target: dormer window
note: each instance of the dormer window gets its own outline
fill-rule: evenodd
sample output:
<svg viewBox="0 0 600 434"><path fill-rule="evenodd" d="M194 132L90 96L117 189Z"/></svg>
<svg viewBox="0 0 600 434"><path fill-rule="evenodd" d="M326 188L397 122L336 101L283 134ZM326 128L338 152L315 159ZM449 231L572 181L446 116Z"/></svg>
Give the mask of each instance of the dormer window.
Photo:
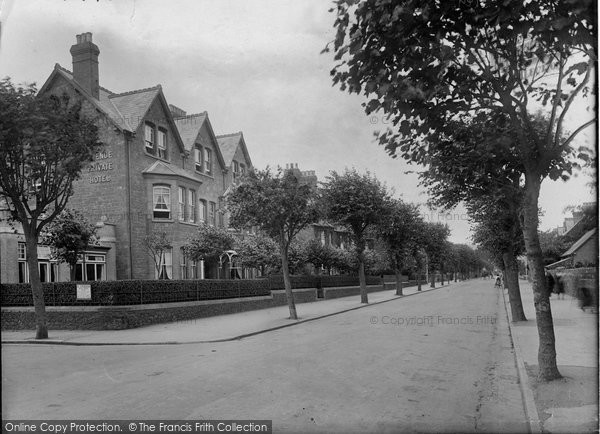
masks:
<svg viewBox="0 0 600 434"><path fill-rule="evenodd" d="M233 179L235 183L239 178L240 174L240 166L238 162L234 160L233 163Z"/></svg>
<svg viewBox="0 0 600 434"><path fill-rule="evenodd" d="M212 159L211 150L207 148L204 148L204 169L205 173L209 175L212 174Z"/></svg>
<svg viewBox="0 0 600 434"><path fill-rule="evenodd" d="M146 152L152 155L156 154L154 148L155 144L155 132L154 125L150 124L151 123L146 123L145 126L145 146Z"/></svg>
<svg viewBox="0 0 600 434"><path fill-rule="evenodd" d="M194 156L195 170L199 172L203 171L202 150L198 145L194 149Z"/></svg>
<svg viewBox="0 0 600 434"><path fill-rule="evenodd" d="M144 140L146 153L157 157L166 160L168 156L167 149L167 130L160 127L158 128L153 124L147 121L144 126Z"/></svg>
<svg viewBox="0 0 600 434"><path fill-rule="evenodd" d="M163 159L167 159L167 135L166 131L162 129L158 129L158 142L157 146L158 152L158 157Z"/></svg>

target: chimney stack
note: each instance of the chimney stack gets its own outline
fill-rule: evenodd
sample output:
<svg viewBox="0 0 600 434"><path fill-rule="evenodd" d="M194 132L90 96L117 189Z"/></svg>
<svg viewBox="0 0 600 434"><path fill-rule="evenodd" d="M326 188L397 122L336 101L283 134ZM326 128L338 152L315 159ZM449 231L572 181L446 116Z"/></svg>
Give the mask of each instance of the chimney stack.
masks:
<svg viewBox="0 0 600 434"><path fill-rule="evenodd" d="M72 56L73 68L73 79L95 98L99 100L99 84L98 61L99 49L92 41L92 33L89 32L76 35L77 43L71 47L70 52Z"/></svg>

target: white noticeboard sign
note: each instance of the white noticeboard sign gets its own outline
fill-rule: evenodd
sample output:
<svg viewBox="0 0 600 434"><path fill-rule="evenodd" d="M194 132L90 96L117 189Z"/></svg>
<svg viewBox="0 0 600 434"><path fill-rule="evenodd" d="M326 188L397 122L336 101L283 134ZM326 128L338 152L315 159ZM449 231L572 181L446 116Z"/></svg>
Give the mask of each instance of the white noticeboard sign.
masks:
<svg viewBox="0 0 600 434"><path fill-rule="evenodd" d="M89 284L77 284L77 299L80 300L91 300L91 285Z"/></svg>

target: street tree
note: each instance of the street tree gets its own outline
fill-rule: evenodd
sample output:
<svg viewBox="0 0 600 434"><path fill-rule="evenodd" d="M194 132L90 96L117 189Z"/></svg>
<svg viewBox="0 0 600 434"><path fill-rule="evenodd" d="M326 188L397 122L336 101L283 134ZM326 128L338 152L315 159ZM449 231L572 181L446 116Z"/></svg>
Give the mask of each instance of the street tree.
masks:
<svg viewBox="0 0 600 434"><path fill-rule="evenodd" d="M337 250L329 245L322 244L318 239L311 239L306 242L302 243L302 256L305 262L311 264L314 268L316 275L321 275L321 269L325 269L329 270L335 266L337 258Z"/></svg>
<svg viewBox="0 0 600 434"><path fill-rule="evenodd" d="M80 257L90 246L97 243L97 229L96 225L89 222L81 212L66 208L56 218L45 227L41 235L41 240L42 244L49 246L51 250L51 257L61 263L67 263L70 268L70 281L76 281L76 265Z"/></svg>
<svg viewBox="0 0 600 434"><path fill-rule="evenodd" d="M253 236L247 236L236 242L236 251L242 264L246 267L253 268L260 270L260 275L265 276L279 269L281 263L278 244L271 238L263 235L255 235Z"/></svg>
<svg viewBox="0 0 600 434"><path fill-rule="evenodd" d="M597 60L597 3L592 0L562 2L539 0L518 3L494 0L463 5L432 0L337 0L335 10L337 31L333 46L338 63L332 71L333 81L348 92L363 93L370 99L365 105L366 113L380 112L388 118L390 129L379 134L379 142L393 155L400 154L408 160L421 163L428 153L426 143L434 142L448 130L450 120L482 114L501 113L507 115L518 143L516 150L523 167L524 194L520 217L529 263L532 269L534 300L540 345L538 355L540 381L547 381L561 377L557 368L551 309L545 285L544 271L538 235L538 202L541 183L546 177L568 179L575 166L573 156L588 159L589 150L573 146L577 135L597 122L593 112L567 133L566 119L575 102L587 98L592 91L591 83ZM541 107L547 119L545 128L535 123L535 116Z"/></svg>
<svg viewBox="0 0 600 434"><path fill-rule="evenodd" d="M382 240L385 245L387 252L394 270L396 282L396 294L402 295L401 272L412 253L412 248L414 244L418 242L418 231L420 227L417 223L421 218L419 213L419 209L414 205L405 203L398 199L392 201L390 211L380 223L376 227L376 231L378 238Z"/></svg>
<svg viewBox="0 0 600 434"><path fill-rule="evenodd" d="M169 276L166 264L166 253L172 249L172 240L169 236L166 231L155 230L143 238L142 243L147 252L154 262L158 279L169 279L173 276Z"/></svg>
<svg viewBox="0 0 600 434"><path fill-rule="evenodd" d="M228 209L231 214L231 225L240 228L256 226L278 243L280 250L285 290L291 319L298 319L291 285L289 265L289 253L290 245L299 232L319 219L319 214L316 197L317 193L312 187L301 182L292 171L285 171L281 169L274 175L268 168L263 171L250 172L228 197Z"/></svg>
<svg viewBox="0 0 600 434"><path fill-rule="evenodd" d="M486 200L474 201L469 204L467 209L470 217L475 224L473 232L473 242L484 250L488 251L501 267L505 274L505 281L508 291L513 321L526 321L521 298L517 257L524 252L524 244L523 235L519 225L518 216L512 205L512 198L495 197L493 201ZM506 212L512 208L513 212Z"/></svg>
<svg viewBox="0 0 600 434"><path fill-rule="evenodd" d="M360 285L361 303L368 303L365 273L365 261L364 254L366 243L366 231L373 228L386 216L390 209L390 196L385 186L374 176L369 173L359 174L355 169L347 170L343 174L339 174L335 171L331 171L322 187L322 203L329 220L340 224L350 229L358 261L358 272Z"/></svg>
<svg viewBox="0 0 600 434"><path fill-rule="evenodd" d="M200 224L197 229L194 235L190 236L186 241L183 247L184 253L186 257L193 261L203 261L215 263L221 261L225 252L232 252L235 244L235 237L226 229L206 224Z"/></svg>
<svg viewBox="0 0 600 434"><path fill-rule="evenodd" d="M73 182L79 178L82 170L92 159L94 154L100 147L97 128L93 121L84 116L80 103L66 96L37 96L35 86L20 87L15 85L7 78L0 81L0 196L8 210L11 221L20 224L25 237L28 268L36 319L36 339L48 338L44 297L39 274L37 244L43 229L62 212L73 192Z"/></svg>
<svg viewBox="0 0 600 434"><path fill-rule="evenodd" d="M523 253L523 237L519 217L524 192L521 183L523 167L515 151L518 142L516 137L511 137L511 126L506 115L497 114L490 116L477 115L474 119L461 121L451 121L453 128L436 142L429 143L426 160L427 168L420 174L421 184L427 187L430 194L432 205L446 209L452 208L462 202L466 205L471 219L480 224L478 235L489 234L490 240L478 239L478 243L498 256L501 267L508 275L507 283L513 316L516 321L525 320L520 293L516 256Z"/></svg>
<svg viewBox="0 0 600 434"><path fill-rule="evenodd" d="M548 231L544 231L539 233L540 244L544 265L548 265L558 261L561 259L563 253L567 251L570 245L568 241L563 237L557 233L556 228Z"/></svg>
<svg viewBox="0 0 600 434"><path fill-rule="evenodd" d="M447 240L450 234L450 230L448 226L440 222L425 222L423 235L422 238L423 248L427 256L427 261L431 287L435 289L435 282L436 272L438 271L443 274L443 261L448 249Z"/></svg>

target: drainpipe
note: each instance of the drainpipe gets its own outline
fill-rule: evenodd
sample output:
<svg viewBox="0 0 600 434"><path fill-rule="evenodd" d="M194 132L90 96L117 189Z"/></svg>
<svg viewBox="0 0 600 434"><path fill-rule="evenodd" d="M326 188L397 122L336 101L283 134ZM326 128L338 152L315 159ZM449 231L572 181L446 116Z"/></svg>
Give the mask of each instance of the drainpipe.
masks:
<svg viewBox="0 0 600 434"><path fill-rule="evenodd" d="M131 174L130 163L130 149L132 134L128 132L124 131L125 142L126 146L126 189L127 211L127 228L129 241L128 245L129 267L129 274L128 278L131 279L133 278L133 270L132 233L131 210L131 182L130 178Z"/></svg>

